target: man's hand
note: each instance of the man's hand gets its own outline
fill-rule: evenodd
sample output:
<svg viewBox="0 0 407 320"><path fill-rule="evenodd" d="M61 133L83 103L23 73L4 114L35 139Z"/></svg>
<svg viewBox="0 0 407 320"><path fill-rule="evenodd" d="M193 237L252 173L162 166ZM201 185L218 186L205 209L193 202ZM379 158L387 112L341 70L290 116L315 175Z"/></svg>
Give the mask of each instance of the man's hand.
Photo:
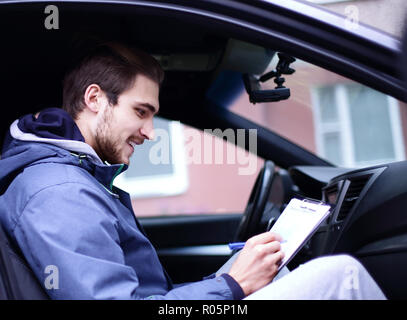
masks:
<svg viewBox="0 0 407 320"><path fill-rule="evenodd" d="M229 275L233 277L239 284L243 290L246 296L265 286L267 284L274 278L278 270L278 265L285 255L281 250L280 242L282 241L280 236L274 233L266 232L250 238L247 242L229 271Z"/></svg>

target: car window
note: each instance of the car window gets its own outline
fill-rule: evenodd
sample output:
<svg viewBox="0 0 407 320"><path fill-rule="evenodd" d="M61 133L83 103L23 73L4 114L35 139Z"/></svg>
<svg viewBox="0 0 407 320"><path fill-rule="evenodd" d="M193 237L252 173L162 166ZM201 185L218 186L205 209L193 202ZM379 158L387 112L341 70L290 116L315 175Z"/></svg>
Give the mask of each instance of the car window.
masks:
<svg viewBox="0 0 407 320"><path fill-rule="evenodd" d="M277 133L334 164L343 167L362 167L394 161L404 160L406 156L405 144L407 133L405 129L407 121L404 103L384 94L348 79L300 60L297 60L290 66L296 70L293 75L284 75L285 81L284 85L290 89L290 98L279 102L263 103L248 105L249 98L246 92L242 93L235 103L231 105L230 110L251 120ZM273 89L276 85L272 80L262 84L262 89ZM278 61L277 54L270 64L269 70L274 69Z"/></svg>
<svg viewBox="0 0 407 320"><path fill-rule="evenodd" d="M244 88L241 74L230 72L218 74L222 82L234 83L228 90L208 91L208 99L216 99L224 107L282 136L335 165L348 168L363 167L406 159L407 129L407 116L404 103L384 94L329 71L298 59L290 65L296 71L291 75L284 75L286 87L290 89L290 99L275 102L251 104ZM209 130L201 131L175 121L158 118L154 122L157 137L155 141L147 141L134 152L128 170L117 178L115 184L131 194L135 215L142 217L203 214L243 213L256 177L265 162L254 153L248 153L233 143L239 138L232 129L216 132ZM274 54L265 72L272 71L278 63L278 55ZM262 83L262 89L273 89L277 85L272 80Z"/></svg>
<svg viewBox="0 0 407 320"><path fill-rule="evenodd" d="M233 141L239 138L239 129L236 134L231 130L198 130L175 121L171 121L160 118L154 120L156 137L155 141L147 141L136 150L131 158L129 168L115 180L115 185L130 193L135 214L139 217L203 214L220 214L239 213L243 212L258 173L263 165L263 160L241 148L234 145ZM222 139L225 135L226 140Z"/></svg>

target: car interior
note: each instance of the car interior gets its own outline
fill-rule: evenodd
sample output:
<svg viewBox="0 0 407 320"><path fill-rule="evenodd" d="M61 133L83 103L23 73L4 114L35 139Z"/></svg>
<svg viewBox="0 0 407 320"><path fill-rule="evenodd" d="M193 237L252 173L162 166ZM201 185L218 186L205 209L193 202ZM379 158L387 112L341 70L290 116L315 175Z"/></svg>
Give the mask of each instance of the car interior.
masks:
<svg viewBox="0 0 407 320"><path fill-rule="evenodd" d="M199 280L217 270L233 252L217 252L216 248L233 241L245 241L251 236L270 229L292 197L305 197L329 203L333 211L307 243L289 264L290 270L315 257L331 254L347 253L358 258L376 280L388 298L398 299L407 297L407 273L407 216L405 212L407 200L407 162L403 161L355 169L338 167L276 133L232 112L224 106L238 94L234 87L235 76L239 73L240 85L246 80L246 90L250 91L253 101L276 101L289 98L287 90L265 92L253 85L253 75L264 74L273 57L280 55L281 78L296 77L290 71L290 58L302 59L333 71L345 74L355 80L403 99L400 87L392 89L390 82L375 81L396 74L396 67L378 63L376 73L355 72L347 63L339 64L340 57L321 59L319 55L307 52L303 44L289 45L289 37L296 33L287 29L286 41L280 41L278 32L269 37L258 31L251 31L233 22L159 6L102 5L98 6L63 3L59 4L60 30L47 30L44 26L44 4L1 4L0 18L2 40L0 84L3 112L0 118L0 137L2 141L10 123L24 114L36 112L44 108L60 106L62 97L62 81L65 71L98 41L113 40L143 49L153 55L163 66L166 76L160 92L161 117L180 122L201 130L207 128L234 129L244 128L248 139L248 129L257 129L258 144L257 153L265 161L251 192L245 212L213 215L203 214L153 217L139 219L159 254L162 263L175 283ZM385 61L393 59L393 53L388 51ZM367 63L375 64L373 57ZM275 27L281 33L283 27Z"/></svg>

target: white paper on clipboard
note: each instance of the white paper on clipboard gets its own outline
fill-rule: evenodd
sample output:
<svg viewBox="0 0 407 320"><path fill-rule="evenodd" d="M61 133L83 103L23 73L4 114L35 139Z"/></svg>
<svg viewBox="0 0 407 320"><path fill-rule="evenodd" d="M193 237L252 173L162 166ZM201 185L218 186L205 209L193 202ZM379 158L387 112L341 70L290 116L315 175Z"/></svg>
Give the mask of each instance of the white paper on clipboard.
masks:
<svg viewBox="0 0 407 320"><path fill-rule="evenodd" d="M319 226L329 214L331 209L330 205L307 199L302 200L294 198L289 203L269 232L277 233L282 237L281 248L285 255L279 267L279 270L287 264L310 238L315 232Z"/></svg>

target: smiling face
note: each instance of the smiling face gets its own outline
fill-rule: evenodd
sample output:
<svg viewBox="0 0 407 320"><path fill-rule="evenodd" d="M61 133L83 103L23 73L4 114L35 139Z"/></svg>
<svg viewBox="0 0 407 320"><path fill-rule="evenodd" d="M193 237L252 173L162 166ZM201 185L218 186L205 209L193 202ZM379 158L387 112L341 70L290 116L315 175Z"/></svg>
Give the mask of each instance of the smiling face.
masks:
<svg viewBox="0 0 407 320"><path fill-rule="evenodd" d="M107 99L103 99L103 105L97 115L96 126L93 142L91 145L102 160L107 161L112 164L122 163L129 164L131 155L133 154L135 146L143 143L145 139L154 139L153 116L158 112L159 106L159 87L157 83L139 73L136 78L133 85L119 96L117 104L113 106L108 104Z"/></svg>

